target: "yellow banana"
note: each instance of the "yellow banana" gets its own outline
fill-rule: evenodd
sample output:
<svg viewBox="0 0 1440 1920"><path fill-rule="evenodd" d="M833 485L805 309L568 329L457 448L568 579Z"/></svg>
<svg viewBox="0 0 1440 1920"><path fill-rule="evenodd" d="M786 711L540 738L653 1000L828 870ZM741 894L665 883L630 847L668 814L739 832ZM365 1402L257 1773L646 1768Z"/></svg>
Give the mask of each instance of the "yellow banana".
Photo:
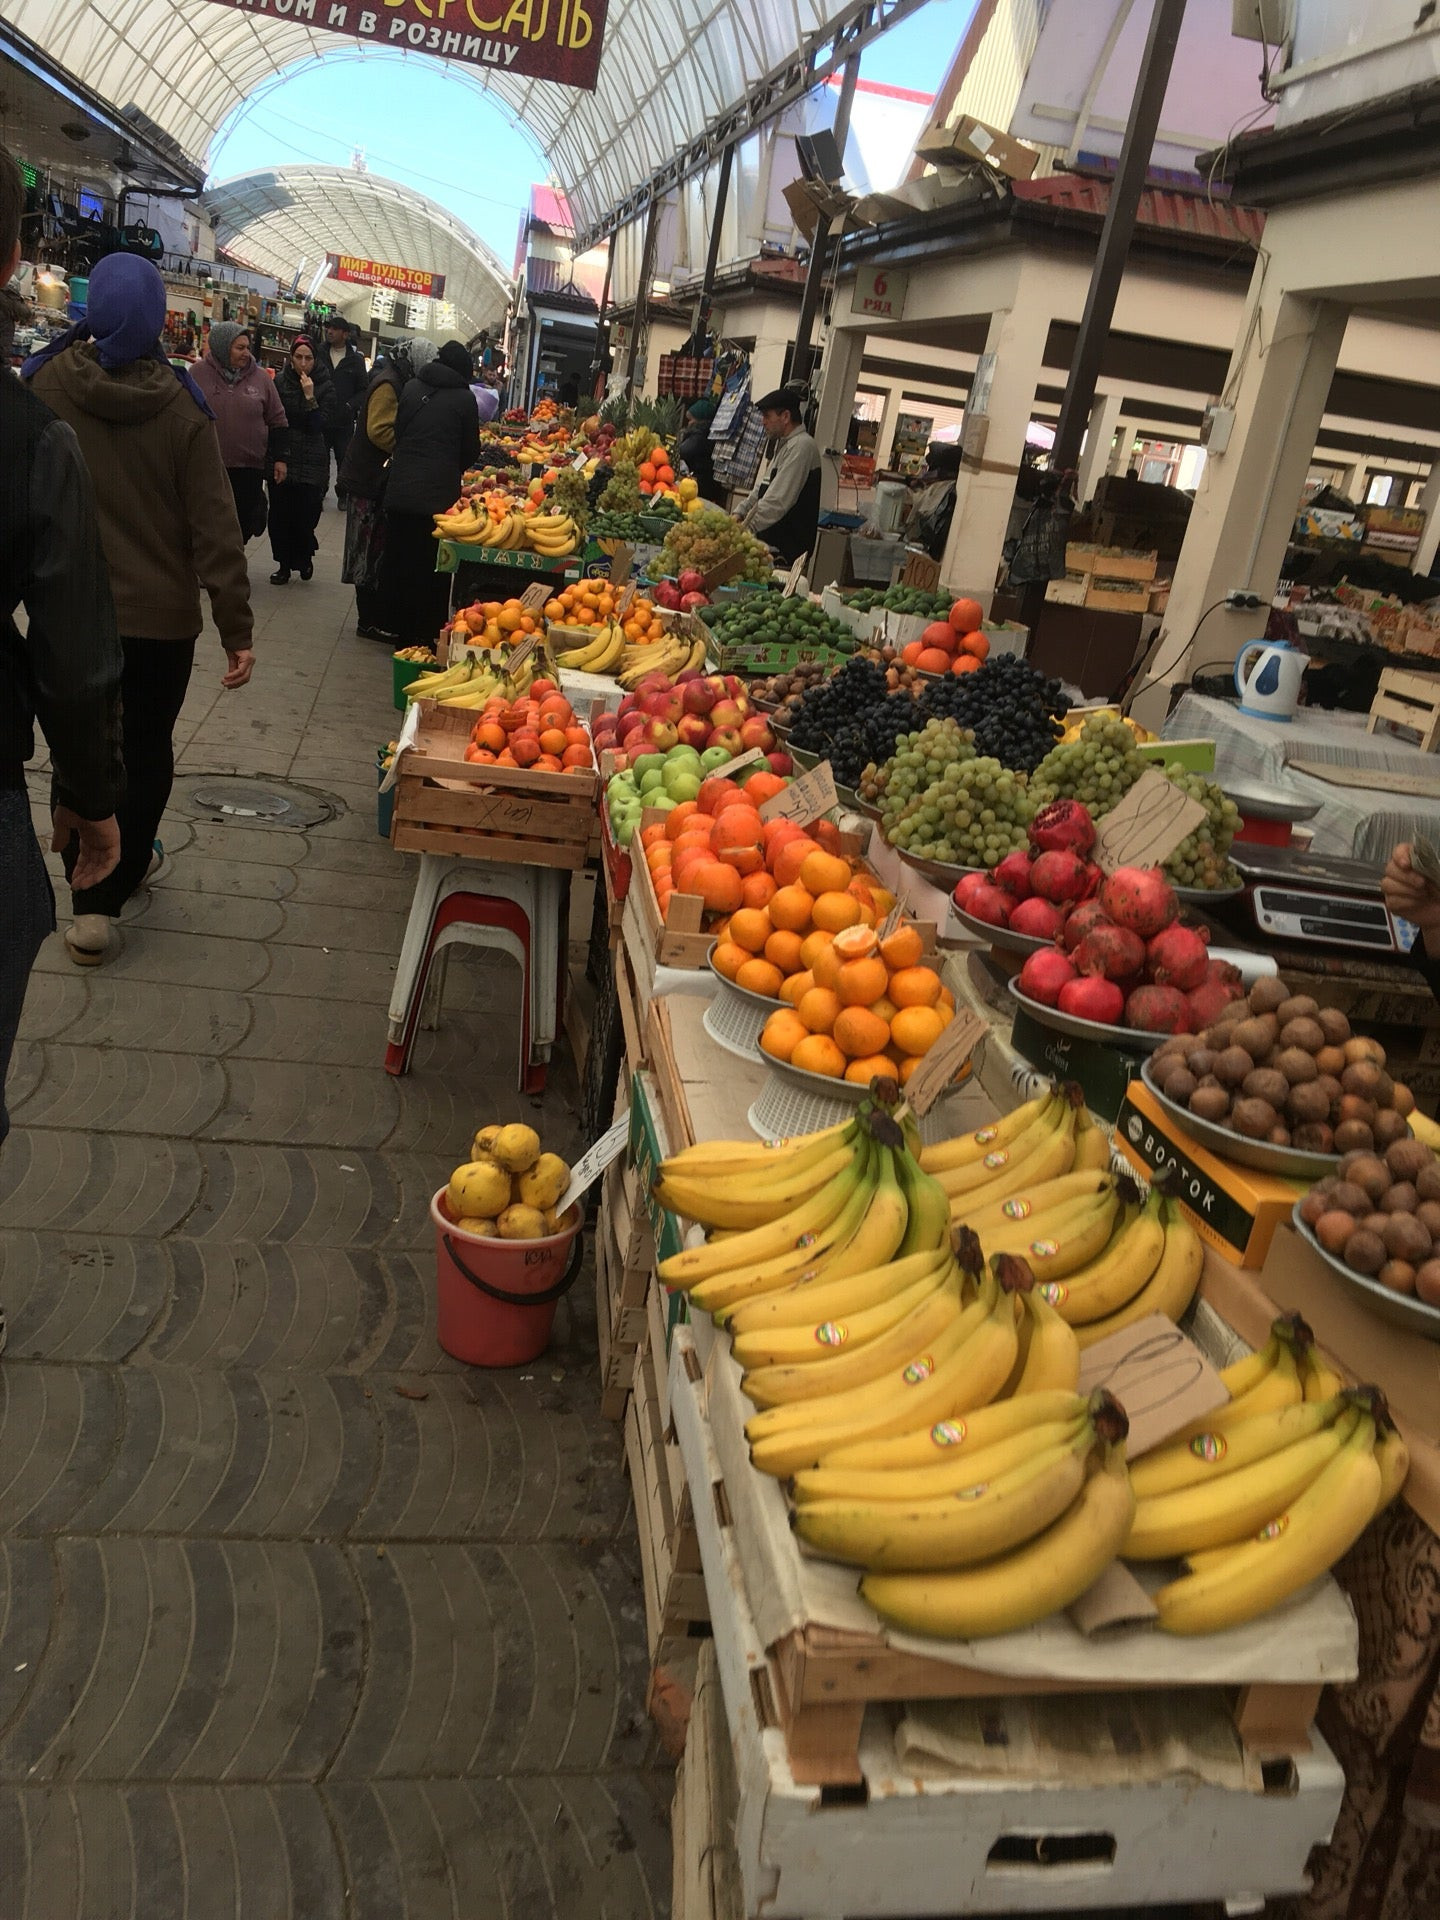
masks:
<svg viewBox="0 0 1440 1920"><path fill-rule="evenodd" d="M1411 1133L1434 1152L1440 1153L1440 1123L1416 1108L1408 1117Z"/></svg>
<svg viewBox="0 0 1440 1920"><path fill-rule="evenodd" d="M660 1263L657 1272L663 1283L673 1288L693 1286L698 1281L732 1272L742 1265L774 1258L814 1243L813 1238L837 1218L863 1176L863 1161L853 1156L827 1184L781 1218L750 1230L739 1240L684 1249Z"/></svg>
<svg viewBox="0 0 1440 1920"><path fill-rule="evenodd" d="M1131 1464L1130 1472L1137 1499L1145 1500L1192 1486L1213 1483L1324 1428L1338 1417L1342 1407L1338 1397L1326 1402L1303 1402L1269 1411L1238 1422L1224 1431L1202 1432L1185 1441L1168 1440Z"/></svg>
<svg viewBox="0 0 1440 1920"><path fill-rule="evenodd" d="M957 1271L947 1248L913 1255L834 1280L802 1280L739 1306L729 1314L727 1323L735 1339L738 1358L740 1337L762 1339L783 1333L787 1339L797 1335L809 1339L820 1324L844 1316L853 1317L891 1306L899 1295L921 1281L937 1282L941 1276Z"/></svg>
<svg viewBox="0 0 1440 1920"><path fill-rule="evenodd" d="M1078 1211L1057 1227L1053 1216L1049 1229L1038 1232L1028 1229L1012 1234L992 1233L984 1243L986 1254L1018 1256L1026 1261L1038 1283L1052 1285L1096 1258L1111 1240L1118 1204L1113 1194L1096 1196L1083 1211Z"/></svg>
<svg viewBox="0 0 1440 1920"><path fill-rule="evenodd" d="M692 1306L710 1313L723 1326L731 1308L786 1287L807 1276L824 1278L829 1266L854 1239L871 1204L875 1183L868 1170L855 1181L852 1193L830 1226L811 1235L803 1234L781 1254L765 1261L748 1261L743 1258L736 1264L688 1289ZM744 1241L742 1233L716 1246L721 1251L730 1250Z"/></svg>
<svg viewBox="0 0 1440 1920"><path fill-rule="evenodd" d="M933 1175L979 1161L992 1151L1009 1147L1032 1127L1050 1114L1060 1096L1052 1089L1027 1102L991 1125L962 1136L923 1147L918 1157L922 1168Z"/></svg>
<svg viewBox="0 0 1440 1920"><path fill-rule="evenodd" d="M668 1211L695 1220L704 1226L737 1229L761 1227L778 1219L850 1165L857 1149L847 1143L834 1146L818 1159L779 1169L777 1178L765 1179L757 1172L690 1177L660 1172L652 1186L653 1197Z"/></svg>
<svg viewBox="0 0 1440 1920"><path fill-rule="evenodd" d="M1306 1401L1327 1401L1344 1389L1345 1383L1343 1376L1322 1357L1318 1349L1312 1343L1305 1352L1301 1364L1302 1387Z"/></svg>
<svg viewBox="0 0 1440 1920"><path fill-rule="evenodd" d="M1067 1216L1081 1203L1095 1199L1098 1195L1117 1190L1113 1176L1090 1170L1076 1170L1023 1192L966 1209L965 1221L983 1242L985 1235L997 1228L1004 1230L1014 1225L1032 1226L1036 1231L1053 1216Z"/></svg>
<svg viewBox="0 0 1440 1920"><path fill-rule="evenodd" d="M1076 1148L1074 1166L1076 1170L1110 1171L1112 1157L1111 1139L1085 1106L1077 1113L1076 1128Z"/></svg>
<svg viewBox="0 0 1440 1920"><path fill-rule="evenodd" d="M1048 1295L1053 1305L1066 1321L1074 1325L1100 1319L1118 1310L1147 1284L1159 1265L1165 1246L1165 1229L1161 1214L1162 1195L1154 1188L1144 1206L1115 1232L1099 1256L1074 1271Z"/></svg>
<svg viewBox="0 0 1440 1920"><path fill-rule="evenodd" d="M1220 1378L1233 1400L1239 1398L1260 1382L1274 1367L1279 1351L1279 1337L1273 1328L1265 1346L1232 1363L1220 1371Z"/></svg>
<svg viewBox="0 0 1440 1920"><path fill-rule="evenodd" d="M1159 1627L1175 1634L1211 1633L1239 1625L1264 1613L1326 1572L1352 1545L1376 1512L1384 1485L1374 1450L1375 1424L1372 1416L1361 1416L1347 1442L1297 1499L1262 1530L1262 1537L1235 1549L1200 1572L1185 1574L1155 1594Z"/></svg>
<svg viewBox="0 0 1440 1920"><path fill-rule="evenodd" d="M870 1202L863 1220L848 1243L835 1249L822 1270L826 1280L838 1280L889 1262L895 1258L905 1234L907 1223L907 1206L897 1175L892 1151L888 1147L871 1148L879 1157L878 1179L874 1179Z"/></svg>
<svg viewBox="0 0 1440 1920"><path fill-rule="evenodd" d="M1077 1327L1080 1350L1158 1311L1177 1323L1188 1309L1198 1287L1203 1267L1204 1247L1193 1224L1173 1199L1167 1199L1162 1209L1165 1234L1163 1251L1154 1272L1139 1292L1115 1312Z"/></svg>
<svg viewBox="0 0 1440 1920"><path fill-rule="evenodd" d="M747 1369L814 1365L839 1352L850 1353L867 1346L899 1324L924 1300L940 1289L944 1270L940 1266L884 1299L840 1318L829 1316L797 1326L775 1326L746 1333L737 1332L732 1321L733 1351L738 1364ZM958 1295L958 1274L954 1286Z"/></svg>
<svg viewBox="0 0 1440 1920"><path fill-rule="evenodd" d="M1102 1446L1099 1462L1066 1512L1027 1544L980 1567L934 1574L870 1574L861 1582L861 1593L882 1619L909 1632L946 1638L975 1639L1017 1630L1072 1604L1091 1586L1114 1556L1129 1527L1134 1503L1127 1475L1123 1440Z"/></svg>
<svg viewBox="0 0 1440 1920"><path fill-rule="evenodd" d="M1059 1519L1078 1496L1086 1478L1086 1461L1095 1444L1095 1431L1086 1421L1075 1436L1047 1448L995 1478L938 1497L900 1501L827 1500L807 1503L797 1510L795 1530L810 1546L834 1559L878 1571L919 1571L965 1567L1014 1550Z"/></svg>
<svg viewBox="0 0 1440 1920"><path fill-rule="evenodd" d="M1069 1171L1074 1155L1073 1119L1069 1110L1058 1105L1036 1128L1009 1147L995 1148L981 1159L958 1168L944 1170L934 1175L950 1197L953 1215L959 1202L970 1197L982 1204L1018 1192Z"/></svg>
<svg viewBox="0 0 1440 1920"><path fill-rule="evenodd" d="M1057 1390L1074 1391L1079 1376L1080 1347L1074 1331L1055 1310L1049 1299L1047 1289L1033 1285L1021 1294L1022 1310L1029 1323L1029 1335L1023 1364L1009 1391L1014 1397Z"/></svg>
<svg viewBox="0 0 1440 1920"><path fill-rule="evenodd" d="M907 1208L907 1224L897 1250L897 1258L919 1251L949 1245L951 1224L948 1197L937 1181L922 1170L907 1148L903 1146L894 1152L895 1169Z"/></svg>
<svg viewBox="0 0 1440 1920"><path fill-rule="evenodd" d="M972 1456L1004 1441L1053 1422L1075 1423L1086 1411L1086 1400L1074 1392L1050 1390L1015 1400L998 1401L962 1415L939 1416L932 1424L919 1425L885 1437L838 1441L823 1457L825 1468L883 1471L925 1468L961 1455Z"/></svg>
<svg viewBox="0 0 1440 1920"><path fill-rule="evenodd" d="M819 1362L805 1365L771 1365L745 1372L742 1390L758 1409L775 1409L826 1399L865 1385L896 1368L938 1338L962 1313L958 1284L949 1282L928 1291L901 1321L865 1345L840 1351L830 1350Z"/></svg>
<svg viewBox="0 0 1440 1920"><path fill-rule="evenodd" d="M1229 1435L1236 1425L1264 1412L1303 1402L1303 1392L1296 1357L1288 1343L1273 1337L1264 1350L1267 1363L1258 1376L1247 1368L1235 1377L1254 1382L1228 1403L1195 1421L1172 1437L1173 1442L1185 1443L1203 1433L1219 1431ZM1222 1382L1231 1369L1221 1371ZM1237 1367L1246 1367L1243 1361Z"/></svg>
<svg viewBox="0 0 1440 1920"><path fill-rule="evenodd" d="M896 1502L935 1498L992 1480L1077 1434L1085 1416L1045 1422L1023 1428L983 1448L940 1451L930 1444L934 1462L904 1469L839 1467L827 1463L794 1476L793 1491L797 1503L823 1499L846 1499Z"/></svg>
<svg viewBox="0 0 1440 1920"><path fill-rule="evenodd" d="M819 1156L830 1147L854 1140L858 1123L852 1119L815 1133L790 1137L772 1142L701 1142L668 1156L660 1163L659 1172L662 1176L683 1172L689 1174L724 1173L746 1169L765 1174Z"/></svg>

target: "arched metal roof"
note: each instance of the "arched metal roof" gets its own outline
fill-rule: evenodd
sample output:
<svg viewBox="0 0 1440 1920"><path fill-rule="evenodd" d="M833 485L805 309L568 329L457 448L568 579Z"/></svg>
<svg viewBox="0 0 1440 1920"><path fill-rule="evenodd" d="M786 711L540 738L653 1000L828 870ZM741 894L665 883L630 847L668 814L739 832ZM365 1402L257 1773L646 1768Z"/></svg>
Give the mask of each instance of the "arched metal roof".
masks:
<svg viewBox="0 0 1440 1920"><path fill-rule="evenodd" d="M338 167L299 166L241 174L206 190L206 204L220 217L216 231L219 244L241 262L287 282L303 264L302 294L327 253L352 253L368 259L445 274L445 297L459 308L461 331L467 335L502 322L508 296L508 280L500 261L464 223L411 187L371 174ZM321 298L347 306L366 293L352 284L327 280L320 290Z"/></svg>
<svg viewBox="0 0 1440 1920"><path fill-rule="evenodd" d="M594 93L445 61L457 83L490 97L538 140L582 227L633 190L764 78L843 11L844 0L610 0L597 87ZM134 108L202 165L218 128L231 112L276 75L307 60L394 57L352 45L336 35L254 12L217 7L208 0L0 0L0 15L118 109Z"/></svg>

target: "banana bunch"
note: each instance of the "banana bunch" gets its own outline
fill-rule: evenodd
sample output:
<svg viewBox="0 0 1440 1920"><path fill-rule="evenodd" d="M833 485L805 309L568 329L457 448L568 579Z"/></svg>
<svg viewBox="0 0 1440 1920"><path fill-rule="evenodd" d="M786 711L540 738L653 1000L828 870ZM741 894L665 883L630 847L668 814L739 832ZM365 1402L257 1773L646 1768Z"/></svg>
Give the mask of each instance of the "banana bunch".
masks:
<svg viewBox="0 0 1440 1920"><path fill-rule="evenodd" d="M473 660L467 659L443 671L419 676L405 688L406 704L422 698L437 700L442 705L461 704L483 706L484 702L507 686L504 676L491 667L483 667Z"/></svg>
<svg viewBox="0 0 1440 1920"><path fill-rule="evenodd" d="M619 623L607 620L596 631L595 635L584 647L571 649L556 654L557 665L565 669L596 674L613 673L619 665L626 645L623 629Z"/></svg>
<svg viewBox="0 0 1440 1920"><path fill-rule="evenodd" d="M520 543L547 557L565 557L575 552L579 539L576 523L568 513L552 513L523 517L522 538Z"/></svg>
<svg viewBox="0 0 1440 1920"><path fill-rule="evenodd" d="M689 641L677 635L667 633L661 641L625 644L616 676L624 689L631 690L644 676L657 670L663 672L673 681L681 671L703 667L707 647L704 640Z"/></svg>
<svg viewBox="0 0 1440 1920"><path fill-rule="evenodd" d="M662 442L652 429L644 427L635 427L619 438L612 449L611 462L618 458L627 459L637 466L662 447Z"/></svg>

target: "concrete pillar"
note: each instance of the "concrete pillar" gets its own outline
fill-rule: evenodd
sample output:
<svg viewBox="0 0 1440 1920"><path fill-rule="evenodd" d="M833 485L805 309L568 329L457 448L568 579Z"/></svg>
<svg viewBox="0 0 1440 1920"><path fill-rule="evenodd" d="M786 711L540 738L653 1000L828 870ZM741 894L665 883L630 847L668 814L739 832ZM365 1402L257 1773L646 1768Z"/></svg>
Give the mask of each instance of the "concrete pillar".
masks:
<svg viewBox="0 0 1440 1920"><path fill-rule="evenodd" d="M1435 563L1437 549L1440 545L1440 458L1431 466L1417 504L1427 515L1413 564L1415 573L1429 575Z"/></svg>
<svg viewBox="0 0 1440 1920"><path fill-rule="evenodd" d="M834 329L828 335L817 393L817 412L814 435L822 460L822 509L835 509L838 505L839 458L829 457L833 450L838 456L845 450L866 342L865 329Z"/></svg>
<svg viewBox="0 0 1440 1920"><path fill-rule="evenodd" d="M1224 391L1236 415L1225 452L1210 450L1176 571L1166 613L1153 658L1160 668L1158 683L1137 697L1132 711L1141 723L1159 729L1168 708L1171 681L1187 682L1195 664L1224 659L1263 627L1263 614L1210 609L1232 589L1249 589L1268 603L1274 591L1317 439L1347 320L1345 306L1286 290L1283 254L1278 252L1257 264ZM1203 615L1204 632L1195 637Z"/></svg>
<svg viewBox="0 0 1440 1920"><path fill-rule="evenodd" d="M1135 435L1134 423L1121 419L1104 470L1107 477L1123 473L1127 468Z"/></svg>
<svg viewBox="0 0 1440 1920"><path fill-rule="evenodd" d="M966 451L958 482L955 510L941 568L941 580L958 591L973 594L988 612L1000 563L1028 426L1033 414L1051 317L1050 303L1042 296L1039 275L1020 277L1014 306L991 313L985 351L996 355L981 444L975 438L977 414L971 408L966 417Z"/></svg>
<svg viewBox="0 0 1440 1920"><path fill-rule="evenodd" d="M1114 452L1113 441L1120 426L1123 395L1119 392L1098 392L1091 409L1079 464L1076 492L1077 504L1083 507L1093 496L1099 479L1111 471L1111 462Z"/></svg>
<svg viewBox="0 0 1440 1920"><path fill-rule="evenodd" d="M750 375L752 400L756 400L779 387L783 375L785 355L791 344L790 335L782 337L764 336L758 337L751 355Z"/></svg>

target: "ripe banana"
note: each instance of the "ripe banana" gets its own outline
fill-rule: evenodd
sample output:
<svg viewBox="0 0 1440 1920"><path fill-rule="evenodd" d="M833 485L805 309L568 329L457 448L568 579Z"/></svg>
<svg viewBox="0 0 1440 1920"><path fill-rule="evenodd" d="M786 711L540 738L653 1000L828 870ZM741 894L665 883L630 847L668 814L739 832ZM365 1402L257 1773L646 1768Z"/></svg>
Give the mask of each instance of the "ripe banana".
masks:
<svg viewBox="0 0 1440 1920"><path fill-rule="evenodd" d="M1410 1459L1408 1448L1403 1438L1392 1424L1384 1424L1380 1429L1375 1445L1374 1454L1380 1469L1382 1483L1377 1512L1389 1505L1401 1492L1408 1474Z"/></svg>
<svg viewBox="0 0 1440 1920"><path fill-rule="evenodd" d="M934 1176L949 1195L953 1214L957 1214L957 1204L967 1199L979 1204L1003 1198L1070 1171L1074 1154L1073 1114L1058 1103L1035 1129L1010 1146L994 1148L982 1158L959 1168L939 1171Z"/></svg>
<svg viewBox="0 0 1440 1920"><path fill-rule="evenodd" d="M1132 1463L1130 1473L1137 1499L1147 1500L1188 1487L1210 1484L1318 1432L1338 1418L1342 1406L1338 1397L1326 1402L1305 1402L1272 1410L1235 1423L1227 1430L1204 1431L1185 1441L1168 1440Z"/></svg>
<svg viewBox="0 0 1440 1920"><path fill-rule="evenodd" d="M858 1125L853 1119L815 1133L790 1137L771 1142L750 1141L742 1142L717 1141L697 1143L670 1155L661 1164L661 1174L682 1170L688 1173L731 1170L745 1167L770 1169L795 1160L816 1147L852 1138Z"/></svg>
<svg viewBox="0 0 1440 1920"><path fill-rule="evenodd" d="M1132 1527L1122 1551L1126 1559L1145 1560L1177 1558L1221 1546L1239 1544L1288 1507L1337 1454L1361 1416L1352 1408L1334 1423L1211 1484L1186 1487L1149 1498L1138 1498Z"/></svg>
<svg viewBox="0 0 1440 1920"><path fill-rule="evenodd" d="M919 1155L920 1164L925 1171L938 1176L942 1171L955 1169L980 1160L993 1150L1009 1147L1033 1126L1049 1114L1060 1096L1052 1089L1017 1108L994 1124L954 1139L923 1147Z"/></svg>
<svg viewBox="0 0 1440 1920"><path fill-rule="evenodd" d="M799 1472L794 1478L792 1490L797 1503L826 1499L848 1499L896 1502L935 1498L993 1480L1051 1447L1075 1437L1085 1416L1033 1424L979 1449L950 1450L956 1457L941 1454L932 1444L933 1463L905 1469L836 1467L828 1464Z"/></svg>
<svg viewBox="0 0 1440 1920"><path fill-rule="evenodd" d="M1313 1342L1305 1351L1301 1364L1301 1374L1304 1397L1307 1402L1327 1401L1344 1389L1345 1379L1320 1354Z"/></svg>
<svg viewBox="0 0 1440 1920"><path fill-rule="evenodd" d="M1074 1602L1088 1589L1114 1556L1129 1529L1134 1503L1127 1475L1123 1440L1106 1441L1099 1451L1099 1462L1066 1512L1039 1535L1015 1551L979 1567L936 1574L870 1574L861 1583L861 1593L882 1619L909 1632L947 1638L980 1638L1021 1629Z"/></svg>
<svg viewBox="0 0 1440 1920"><path fill-rule="evenodd" d="M821 1322L831 1322L842 1316L857 1317L891 1305L899 1295L924 1279L937 1283L940 1276L957 1270L947 1248L914 1254L835 1280L801 1280L737 1307L727 1318L739 1358L741 1337L762 1339L781 1334L811 1339Z"/></svg>
<svg viewBox="0 0 1440 1920"><path fill-rule="evenodd" d="M967 1209L965 1221L984 1243L986 1234L1020 1224L1038 1232L1052 1215L1068 1215L1077 1209L1077 1203L1093 1200L1098 1194L1117 1191L1113 1176L1090 1170L1076 1170L1036 1187Z"/></svg>
<svg viewBox="0 0 1440 1920"><path fill-rule="evenodd" d="M824 1468L884 1471L925 1468L960 1455L972 1456L1012 1437L1054 1422L1073 1423L1085 1414L1087 1401L1076 1393L1053 1390L983 1406L962 1416L950 1416L885 1437L842 1440L823 1456Z"/></svg>
<svg viewBox="0 0 1440 1920"><path fill-rule="evenodd" d="M866 1346L907 1318L914 1308L940 1288L943 1269L937 1262L926 1274L891 1295L840 1319L828 1316L796 1326L776 1326L747 1333L737 1332L732 1321L733 1351L738 1364L747 1369L812 1365L840 1351L849 1353ZM958 1294L958 1275L954 1284Z"/></svg>
<svg viewBox="0 0 1440 1920"><path fill-rule="evenodd" d="M763 1226L776 1220L851 1164L856 1150L850 1143L838 1143L823 1153L777 1169L773 1178L756 1171L699 1177L661 1171L652 1186L653 1197L667 1210L709 1227L740 1229Z"/></svg>
<svg viewBox="0 0 1440 1920"><path fill-rule="evenodd" d="M1228 1403L1197 1420L1172 1438L1185 1443L1204 1432L1221 1431L1228 1436L1237 1424L1263 1412L1297 1404L1304 1400L1296 1355L1287 1341L1273 1335L1263 1352L1265 1363L1258 1375L1247 1365L1254 1355L1221 1372L1221 1379L1228 1384L1227 1375L1251 1383Z"/></svg>
<svg viewBox="0 0 1440 1920"><path fill-rule="evenodd" d="M1113 1313L1081 1325L1077 1330L1081 1351L1105 1337L1155 1313L1161 1313L1177 1323L1190 1306L1199 1283L1203 1266L1204 1250L1198 1232L1175 1200L1167 1198L1162 1208L1165 1236L1163 1253L1151 1277L1129 1301Z"/></svg>
<svg viewBox="0 0 1440 1920"><path fill-rule="evenodd" d="M1074 1331L1050 1303L1049 1288L1031 1285L1020 1293L1021 1307L1029 1328L1022 1365L1012 1383L1006 1384L1013 1397L1057 1390L1073 1391L1078 1381L1080 1362L1080 1346Z"/></svg>
<svg viewBox="0 0 1440 1920"><path fill-rule="evenodd" d="M1039 1232L1029 1223L1016 1233L993 1233L983 1242L986 1253L992 1256L1003 1253L1024 1259L1038 1282L1048 1285L1059 1281L1097 1258L1111 1241L1118 1205L1115 1195L1104 1194L1077 1205L1075 1212L1062 1220L1057 1214Z"/></svg>
<svg viewBox="0 0 1440 1920"><path fill-rule="evenodd" d="M833 1223L850 1199L863 1175L864 1160L856 1154L827 1184L779 1219L749 1230L736 1240L681 1250L660 1263L657 1272L664 1285L674 1288L688 1288L705 1279L731 1273L751 1263L771 1259L814 1244L814 1236Z"/></svg>
<svg viewBox="0 0 1440 1920"><path fill-rule="evenodd" d="M1073 1167L1077 1170L1109 1171L1112 1161L1111 1139L1085 1106L1076 1115L1076 1149Z"/></svg>
<svg viewBox="0 0 1440 1920"><path fill-rule="evenodd" d="M740 1258L723 1271L688 1288L692 1306L710 1313L723 1326L730 1308L784 1288L806 1276L821 1277L857 1234L871 1203L875 1187L870 1151L866 1148L865 1165L843 1207L826 1229L799 1234L781 1253L761 1260L745 1259L744 1234L711 1245L733 1259L733 1248L740 1247Z"/></svg>
<svg viewBox="0 0 1440 1920"><path fill-rule="evenodd" d="M835 1499L807 1503L797 1510L795 1530L809 1545L834 1559L882 1572L938 1570L968 1566L1014 1550L1059 1519L1073 1503L1085 1482L1087 1460L1097 1439L1087 1420L1074 1435L1039 1452L997 1477L936 1497L898 1501Z"/></svg>
<svg viewBox="0 0 1440 1920"><path fill-rule="evenodd" d="M1211 1633L1239 1625L1266 1612L1328 1570L1353 1544L1377 1510L1385 1484L1374 1451L1375 1421L1365 1413L1336 1455L1289 1507L1262 1529L1260 1537L1207 1563L1203 1571L1189 1573L1162 1587L1155 1597L1159 1627L1174 1634Z"/></svg>
<svg viewBox="0 0 1440 1920"><path fill-rule="evenodd" d="M1098 1257L1074 1271L1048 1295L1057 1311L1069 1324L1077 1325L1104 1318L1126 1304L1151 1279L1164 1253L1165 1227L1161 1216L1162 1194L1153 1188L1144 1206L1119 1227Z"/></svg>
<svg viewBox="0 0 1440 1920"><path fill-rule="evenodd" d="M776 1409L827 1399L864 1385L891 1371L934 1341L962 1314L958 1282L948 1282L927 1292L898 1323L863 1346L825 1350L819 1361L804 1365L770 1365L745 1372L742 1385L745 1394L758 1409Z"/></svg>

